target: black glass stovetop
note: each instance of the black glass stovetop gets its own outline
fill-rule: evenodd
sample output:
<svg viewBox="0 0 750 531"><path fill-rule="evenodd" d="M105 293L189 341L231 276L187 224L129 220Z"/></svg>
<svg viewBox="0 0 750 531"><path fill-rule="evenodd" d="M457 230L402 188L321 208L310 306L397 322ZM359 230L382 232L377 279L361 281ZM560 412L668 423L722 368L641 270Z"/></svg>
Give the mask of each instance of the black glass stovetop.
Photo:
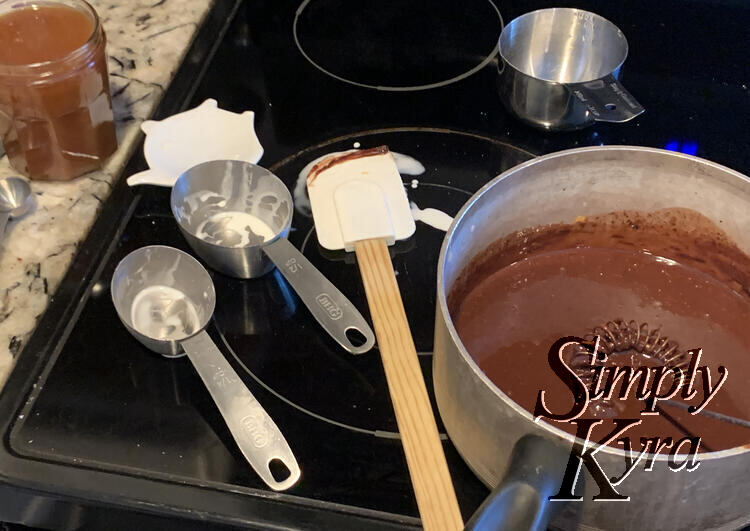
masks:
<svg viewBox="0 0 750 531"><path fill-rule="evenodd" d="M600 124L579 132L547 135L515 122L502 108L495 92L497 58L493 51L503 21L555 2L469 0L453 2L311 0L279 2L264 0L243 3L190 100L191 108L210 96L231 111L254 110L256 130L266 152L260 162L293 189L305 164L329 152L385 145L422 163L424 173L403 176L409 199L422 208L437 208L453 216L475 191L501 172L537 154L586 145L631 144L664 147L702 156L750 173L747 124L750 76L741 42L748 43L749 8L740 2L676 1L574 2L575 6L595 11L618 24L631 42L623 82L648 111L628 124ZM199 492L241 495L279 504L310 506L333 513L370 515L375 520L414 526L417 512L377 349L360 356L350 356L325 335L278 272L244 282L211 271L217 293L216 311L208 333L282 430L303 470L300 482L282 495L271 494L241 456L201 381L187 360L167 360L144 349L121 325L111 304L109 284L116 263L132 250L150 244L168 244L190 252L169 211L169 190L144 186L119 194L124 214L112 241L87 241L82 249L106 248L98 272L82 280L86 287L64 332L49 347L50 355L6 438L11 451L21 459L125 477L148 480L155 496L170 488L196 487ZM444 233L419 222L414 236L390 249L429 392L437 260ZM369 318L359 273L352 256L319 248L309 213L298 203L289 239ZM444 446L464 517L468 517L488 493L445 438ZM296 523L301 527L329 527L318 520ZM257 518L276 521L271 511ZM141 496L147 503L152 492L145 488Z"/></svg>

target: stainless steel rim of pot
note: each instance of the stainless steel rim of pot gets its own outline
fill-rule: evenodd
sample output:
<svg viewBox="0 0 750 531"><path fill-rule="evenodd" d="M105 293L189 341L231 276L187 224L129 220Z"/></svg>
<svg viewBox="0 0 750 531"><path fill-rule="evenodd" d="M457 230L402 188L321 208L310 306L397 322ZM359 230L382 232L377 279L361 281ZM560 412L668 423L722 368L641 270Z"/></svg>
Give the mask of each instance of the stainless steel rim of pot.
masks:
<svg viewBox="0 0 750 531"><path fill-rule="evenodd" d="M512 168L492 179L473 195L459 211L447 232L440 251L437 273L437 305L452 339L459 350L462 357L483 382L497 397L505 402L519 415L534 423L534 416L515 402L489 379L476 363L462 343L453 323L447 304L447 295L444 281L447 250L454 234L462 219L484 192L500 181L518 171L554 158L565 157L592 151L632 150L644 152L657 153L693 161L716 168L750 184L750 178L725 166L697 157L655 148L635 146L595 146L566 150L535 158ZM701 453L701 460L719 459L741 454L750 453L750 445L710 452ZM547 431L571 443L582 445L586 442L566 432L543 420L537 423ZM625 457L630 457L625 450L605 445L600 452ZM646 459L661 462L667 462L670 456L659 453L655 454L643 454Z"/></svg>

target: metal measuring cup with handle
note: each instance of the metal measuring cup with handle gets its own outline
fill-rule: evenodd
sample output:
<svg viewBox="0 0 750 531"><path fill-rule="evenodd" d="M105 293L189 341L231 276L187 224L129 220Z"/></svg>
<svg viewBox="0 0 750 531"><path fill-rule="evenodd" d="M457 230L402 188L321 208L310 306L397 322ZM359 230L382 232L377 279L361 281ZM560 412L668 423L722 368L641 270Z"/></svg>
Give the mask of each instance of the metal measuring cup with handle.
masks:
<svg viewBox="0 0 750 531"><path fill-rule="evenodd" d="M290 192L281 180L265 168L244 161L218 160L199 164L186 171L177 180L171 192L171 209L181 231L192 249L212 268L230 276L246 279L259 277L277 267L318 322L334 340L350 353L361 354L371 349L375 342L374 332L355 306L298 250L286 238L290 229L293 213L293 204ZM355 344L350 336L355 330L364 338L364 342Z"/></svg>
<svg viewBox="0 0 750 531"><path fill-rule="evenodd" d="M7 223L10 218L17 218L26 214L32 206L32 191L28 180L15 176L0 178L0 241L2 241L5 231ZM3 152L0 149L0 157Z"/></svg>
<svg viewBox="0 0 750 531"><path fill-rule="evenodd" d="M628 43L622 31L609 21L595 13L571 8L549 8L527 13L511 21L503 30L498 42L499 60L498 88L501 99L511 113L532 126L552 131L577 129L591 125L596 122L626 122L643 113L644 109L619 81L628 51Z"/></svg>
<svg viewBox="0 0 750 531"><path fill-rule="evenodd" d="M118 316L130 333L149 349L170 358L187 355L217 406L240 450L254 470L269 487L278 491L287 489L296 483L302 473L284 436L221 353L205 331L214 311L216 296L212 280L205 268L193 257L173 247L155 245L140 248L126 256L116 267L111 283L111 295ZM280 482L275 479L269 467L271 461L280 461L287 469L290 475Z"/></svg>

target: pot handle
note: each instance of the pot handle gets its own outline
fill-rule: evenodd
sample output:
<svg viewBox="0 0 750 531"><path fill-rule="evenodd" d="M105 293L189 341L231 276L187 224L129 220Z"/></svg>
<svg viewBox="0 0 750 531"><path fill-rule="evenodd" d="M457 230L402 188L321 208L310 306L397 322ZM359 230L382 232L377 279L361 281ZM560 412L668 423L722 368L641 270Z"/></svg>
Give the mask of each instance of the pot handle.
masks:
<svg viewBox="0 0 750 531"><path fill-rule="evenodd" d="M570 83L565 85L570 89L577 99L585 105L596 121L609 122L627 122L646 111L613 75L609 75L603 78L583 83Z"/></svg>
<svg viewBox="0 0 750 531"><path fill-rule="evenodd" d="M515 444L505 476L466 524L465 531L545 531L551 518L563 506L563 502L550 502L549 497L555 495L559 490L570 455L560 444L538 435L526 435Z"/></svg>

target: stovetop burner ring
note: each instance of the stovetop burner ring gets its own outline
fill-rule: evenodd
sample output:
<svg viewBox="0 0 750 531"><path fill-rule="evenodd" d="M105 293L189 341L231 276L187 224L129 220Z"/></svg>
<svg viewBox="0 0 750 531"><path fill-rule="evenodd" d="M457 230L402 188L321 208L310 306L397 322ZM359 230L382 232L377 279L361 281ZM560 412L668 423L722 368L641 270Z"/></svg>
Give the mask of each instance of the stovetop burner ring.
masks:
<svg viewBox="0 0 750 531"><path fill-rule="evenodd" d="M238 363L245 373L268 392L286 404L309 416L335 426L353 431L359 433L381 438L394 439L400 439L400 433L384 430L371 430L350 425L327 417L316 413L299 405L278 392L264 382L256 375L247 366L236 353L227 340L224 334L214 319L214 326L224 346L234 359ZM448 440L448 436L444 433L439 434L441 440Z"/></svg>
<svg viewBox="0 0 750 531"><path fill-rule="evenodd" d="M278 175L295 194L295 215L289 239L334 284L341 287L353 303L365 312L366 302L353 255L339 251L327 251L318 245L311 216L300 208L306 168L321 156L358 147L390 146L402 165L402 180L416 216L420 217L414 237L392 246L392 258L402 291L422 369L429 389L431 380L431 353L433 348L434 290L438 253L445 234L434 224L436 212L454 216L478 188L506 169L533 156L499 139L454 129L402 127L357 131L315 144L270 165L269 170ZM296 306L280 295L281 285L270 281L264 289L239 289L230 283L219 287L225 302L215 320L225 339L216 338L217 343L225 342L227 356L231 351L249 377L270 393L268 397L317 422L368 438L393 439L398 433L378 352L352 357L342 354L335 345L328 344L305 313L293 318ZM232 310L240 298L259 311L245 312ZM293 367L300 379L291 378L283 367ZM281 320L271 317L267 312L283 314Z"/></svg>
<svg viewBox="0 0 750 531"><path fill-rule="evenodd" d="M299 30L300 17L312 0L303 0L295 13L292 30L295 45L304 58L317 69L329 76L345 83L364 88L390 92L406 92L426 90L446 86L464 79L479 71L494 60L498 54L497 42L495 41L489 53L477 64L470 69L446 79L434 82L407 86L401 86L369 83L357 81L346 76L337 74L322 65L310 55L300 41ZM504 21L498 8L492 0L486 1L497 16L499 23L498 39L504 25Z"/></svg>

